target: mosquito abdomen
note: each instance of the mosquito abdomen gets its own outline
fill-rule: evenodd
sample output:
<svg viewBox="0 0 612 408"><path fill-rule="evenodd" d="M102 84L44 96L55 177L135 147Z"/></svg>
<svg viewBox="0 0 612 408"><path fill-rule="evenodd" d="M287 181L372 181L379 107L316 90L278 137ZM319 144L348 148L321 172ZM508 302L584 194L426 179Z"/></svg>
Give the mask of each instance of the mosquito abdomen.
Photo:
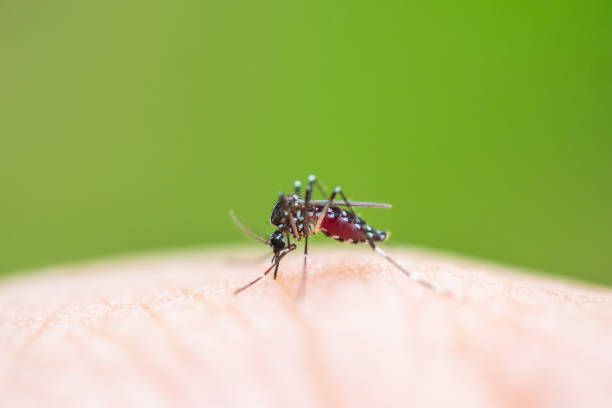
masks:
<svg viewBox="0 0 612 408"><path fill-rule="evenodd" d="M385 241L389 235L387 232L374 229L370 226L362 219L338 207L333 207L328 209L328 213L321 223L321 232L327 236L341 242L358 243L366 243L368 235L374 241Z"/></svg>

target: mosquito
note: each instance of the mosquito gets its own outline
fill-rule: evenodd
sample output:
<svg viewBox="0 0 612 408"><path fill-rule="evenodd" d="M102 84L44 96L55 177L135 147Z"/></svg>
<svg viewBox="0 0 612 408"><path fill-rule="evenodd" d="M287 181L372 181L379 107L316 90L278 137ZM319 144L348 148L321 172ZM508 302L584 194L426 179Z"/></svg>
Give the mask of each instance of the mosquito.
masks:
<svg viewBox="0 0 612 408"><path fill-rule="evenodd" d="M420 279L403 267L379 247L376 243L385 241L389 238L390 232L375 229L360 217L356 215L353 208L370 208L391 209L391 204L368 202L356 202L348 201L341 187L336 187L328 200L312 200L313 187L316 186L323 196L327 196L324 189L314 175L309 175L304 195L301 194L301 181L295 181L293 194L287 195L280 193L271 214L270 223L277 228L266 240L251 231L237 219L234 213L230 211L231 216L236 224L245 234L258 241L267 245L273 250L272 265L262 274L252 281L234 291L235 296L258 282L274 270L274 279L276 279L281 259L297 248L296 243L291 243L291 238L298 242L304 239L304 254L301 283L298 292L298 297L304 294L306 288L308 253L308 238L320 232L330 238L342 242L356 244L367 244L409 278L426 288L435 291L435 287L430 283ZM335 201L337 196L341 197L342 201Z"/></svg>

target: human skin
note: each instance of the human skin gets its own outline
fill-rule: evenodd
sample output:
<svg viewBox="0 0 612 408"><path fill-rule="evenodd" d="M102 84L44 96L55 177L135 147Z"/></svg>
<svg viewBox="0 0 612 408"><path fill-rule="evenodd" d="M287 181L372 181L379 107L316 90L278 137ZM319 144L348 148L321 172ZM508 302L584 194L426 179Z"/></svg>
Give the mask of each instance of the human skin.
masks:
<svg viewBox="0 0 612 408"><path fill-rule="evenodd" d="M295 298L300 279L302 257L293 253L284 259L276 282L270 275L236 297L231 291L259 275L270 264L257 258L259 253L242 248L138 257L62 267L0 282L0 407L163 406L232 406L241 407L348 406L585 407L612 406L612 290L530 275L493 265L419 250L389 249L389 253L410 271L454 295L444 297L414 283L366 246L359 248L311 249L308 287L302 301Z"/></svg>

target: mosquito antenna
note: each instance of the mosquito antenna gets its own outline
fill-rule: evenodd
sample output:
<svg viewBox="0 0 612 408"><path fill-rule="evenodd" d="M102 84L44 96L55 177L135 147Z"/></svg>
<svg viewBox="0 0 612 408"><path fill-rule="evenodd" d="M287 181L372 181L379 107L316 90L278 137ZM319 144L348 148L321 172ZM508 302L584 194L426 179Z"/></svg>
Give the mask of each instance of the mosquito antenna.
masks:
<svg viewBox="0 0 612 408"><path fill-rule="evenodd" d="M234 222L245 234L254 239L258 241L267 245L269 245L269 242L265 239L259 236L251 231L243 224L240 221L236 216L232 209L231 211L230 209L229 213Z"/></svg>

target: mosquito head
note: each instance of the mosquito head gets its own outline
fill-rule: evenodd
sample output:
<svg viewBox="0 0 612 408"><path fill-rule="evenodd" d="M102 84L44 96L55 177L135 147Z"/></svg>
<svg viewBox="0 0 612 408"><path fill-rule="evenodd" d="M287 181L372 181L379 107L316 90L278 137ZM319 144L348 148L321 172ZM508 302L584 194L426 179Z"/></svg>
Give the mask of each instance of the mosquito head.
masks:
<svg viewBox="0 0 612 408"><path fill-rule="evenodd" d="M285 237L282 232L283 231L277 230L270 234L268 241L269 245L272 249L273 249L275 253L280 251L286 247L287 243Z"/></svg>

